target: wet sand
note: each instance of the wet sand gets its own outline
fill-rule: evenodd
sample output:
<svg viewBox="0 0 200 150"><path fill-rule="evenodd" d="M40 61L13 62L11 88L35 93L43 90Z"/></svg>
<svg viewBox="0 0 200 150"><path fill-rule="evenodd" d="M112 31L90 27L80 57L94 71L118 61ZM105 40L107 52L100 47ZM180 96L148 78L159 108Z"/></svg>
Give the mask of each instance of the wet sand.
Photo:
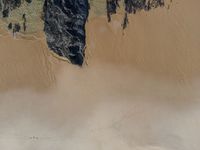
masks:
<svg viewBox="0 0 200 150"><path fill-rule="evenodd" d="M129 27L122 32L121 26L122 14L114 15L111 23L109 25L105 16L92 17L87 24L87 37L86 62L82 68L72 65L65 61L55 58L46 47L43 33L36 39L31 37L24 39L20 36L14 39L4 31L0 39L0 73L0 149L7 150L50 150L63 150L67 149L76 150L145 150L199 150L200 146L199 142L200 106L199 82L200 68L200 44L200 23L197 19L199 14L199 1L195 0L190 1L185 0L174 2L169 9L157 9L147 13L141 12L133 16L129 16Z"/></svg>

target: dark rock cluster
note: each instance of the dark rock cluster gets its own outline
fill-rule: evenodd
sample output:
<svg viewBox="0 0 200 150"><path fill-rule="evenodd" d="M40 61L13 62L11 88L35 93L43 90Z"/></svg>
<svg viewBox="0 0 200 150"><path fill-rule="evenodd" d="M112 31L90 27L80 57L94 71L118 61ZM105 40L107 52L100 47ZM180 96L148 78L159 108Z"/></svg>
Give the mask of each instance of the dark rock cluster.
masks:
<svg viewBox="0 0 200 150"><path fill-rule="evenodd" d="M31 0L26 0L27 3L31 3L33 1Z"/></svg>
<svg viewBox="0 0 200 150"><path fill-rule="evenodd" d="M13 10L20 7L23 1L24 2L23 0L1 0L0 3L0 10L2 14L2 17L5 18L9 17L9 13ZM10 22L8 25L8 29L11 30L12 30L14 36L15 33L20 31L21 30L21 26L20 23L14 23ZM23 30L26 31L26 14L23 14L22 18L23 20ZM27 3L31 3L33 1L31 0L26 0Z"/></svg>
<svg viewBox="0 0 200 150"><path fill-rule="evenodd" d="M156 8L160 6L160 7L164 6L164 0L124 0L125 7L125 11L128 13L136 13L136 11L139 11L143 9L147 11L151 9L152 8Z"/></svg>
<svg viewBox="0 0 200 150"><path fill-rule="evenodd" d="M138 11L143 10L148 11L153 8L162 7L165 5L164 0L124 0L124 7L125 13L124 18L122 24L123 29L125 29L127 27L128 21L128 14L129 14L133 13L134 14ZM116 10L119 6L119 1L121 0L107 0L107 12L108 22L112 21L111 20L111 15L116 13Z"/></svg>
<svg viewBox="0 0 200 150"><path fill-rule="evenodd" d="M8 25L8 30L12 30L13 34L14 37L15 33L20 32L21 28L21 25L18 23L14 23L10 22ZM27 26L27 22L26 15L25 12L22 16L23 24L22 23L23 30L25 33Z"/></svg>
<svg viewBox="0 0 200 150"><path fill-rule="evenodd" d="M3 16L4 18L9 16L10 11L11 11L16 8L19 7L20 7L21 3L22 3L21 0L1 0L0 3L0 10L2 14L2 18Z"/></svg>
<svg viewBox="0 0 200 150"><path fill-rule="evenodd" d="M107 14L108 22L112 21L111 20L111 15L116 13L117 8L120 7L119 4L119 0L106 0L106 5L107 9L106 7L107 11Z"/></svg>
<svg viewBox="0 0 200 150"><path fill-rule="evenodd" d="M9 23L8 26L8 28L10 31L11 29L14 37L15 33L19 32L21 29L21 27L19 23Z"/></svg>
<svg viewBox="0 0 200 150"><path fill-rule="evenodd" d="M86 41L85 40L85 24L87 20L89 12L89 5L88 0L45 0L44 7L44 30L46 35L47 43L50 49L60 56L68 58L73 64L82 65L84 60L84 53Z"/></svg>
<svg viewBox="0 0 200 150"><path fill-rule="evenodd" d="M82 65L84 61L85 53L86 38L85 31L85 24L87 20L90 8L88 0L44 0L42 19L44 20L44 33L45 31L48 46L51 50L57 54L62 57L68 58L73 64ZM124 5L123 4L125 13L122 24L122 28L125 29L129 23L128 18L128 14L134 14L138 11L142 10L149 11L150 9L164 6L164 0L105 0L106 4L108 22L112 21L111 20L111 15L116 13L118 8L120 7L120 1L123 1ZM0 0L0 12L2 17L9 17L10 12L14 9L18 8L24 3L31 3L33 0ZM12 22L8 24L8 29L13 31L13 35L21 30L26 31L27 27L27 18L25 12L21 18L23 22L21 24L17 23L12 23Z"/></svg>

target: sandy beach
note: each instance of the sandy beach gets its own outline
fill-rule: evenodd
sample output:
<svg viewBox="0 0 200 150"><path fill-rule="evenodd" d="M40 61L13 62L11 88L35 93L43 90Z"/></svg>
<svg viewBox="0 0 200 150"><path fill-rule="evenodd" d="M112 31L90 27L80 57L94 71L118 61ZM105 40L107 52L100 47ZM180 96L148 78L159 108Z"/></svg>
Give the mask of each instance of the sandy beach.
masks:
<svg viewBox="0 0 200 150"><path fill-rule="evenodd" d="M200 77L200 21L198 20L200 12L200 2L196 0L186 1L173 1L169 9L158 8L149 12L142 11L134 15L129 15L129 26L123 31L121 25L124 14L120 13L112 16L112 22L108 23L105 15L91 16L86 26L87 37L86 60L82 68L57 58L47 48L44 33L38 33L34 35L18 35L14 38L6 30L0 29L0 120L0 149L7 150L101 150L199 150L200 146L199 140L200 124Z"/></svg>

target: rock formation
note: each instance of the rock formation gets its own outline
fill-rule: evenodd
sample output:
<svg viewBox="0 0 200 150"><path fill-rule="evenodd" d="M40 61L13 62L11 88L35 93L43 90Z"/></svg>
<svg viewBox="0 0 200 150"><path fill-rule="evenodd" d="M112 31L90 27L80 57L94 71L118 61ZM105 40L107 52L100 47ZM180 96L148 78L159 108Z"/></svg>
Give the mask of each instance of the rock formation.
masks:
<svg viewBox="0 0 200 150"><path fill-rule="evenodd" d="M86 23L89 12L89 5L88 0L45 0L44 7L44 29L46 36L48 45L51 50L60 56L68 58L73 64L82 65L84 60L85 41L85 23Z"/></svg>
<svg viewBox="0 0 200 150"><path fill-rule="evenodd" d="M0 0L0 10L3 18L4 17L8 17L9 16L9 12L18 7L20 7L21 3L21 0Z"/></svg>
<svg viewBox="0 0 200 150"><path fill-rule="evenodd" d="M162 7L164 6L164 0L125 0L123 1L124 3L124 8L125 12L124 19L122 24L122 28L125 29L127 27L128 21L128 14L134 13L132 14L134 14L138 11L143 10L148 11L153 8ZM107 12L108 22L112 21L111 20L111 15L116 13L118 11L116 11L119 6L118 1L120 0L107 0Z"/></svg>

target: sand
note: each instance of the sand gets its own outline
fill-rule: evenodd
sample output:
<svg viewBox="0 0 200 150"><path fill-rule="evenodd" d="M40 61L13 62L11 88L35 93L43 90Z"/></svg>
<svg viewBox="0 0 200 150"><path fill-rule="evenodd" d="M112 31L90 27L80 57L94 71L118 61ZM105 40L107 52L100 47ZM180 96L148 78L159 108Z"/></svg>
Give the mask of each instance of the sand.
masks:
<svg viewBox="0 0 200 150"><path fill-rule="evenodd" d="M37 37L19 35L14 39L5 31L1 30L0 45L0 73L0 149L7 150L67 150L151 150L199 150L200 146L199 142L200 108L199 92L200 58L199 52L200 44L200 22L197 18L200 10L200 2L196 0L173 1L169 9L157 9L147 13L143 11L133 16L129 16L129 27L122 32L121 25L123 14L114 15L112 21L109 25L105 16L98 16L90 18L86 28L87 34L86 62L82 68L70 64L53 56L48 50L45 42L44 33L38 33Z"/></svg>

